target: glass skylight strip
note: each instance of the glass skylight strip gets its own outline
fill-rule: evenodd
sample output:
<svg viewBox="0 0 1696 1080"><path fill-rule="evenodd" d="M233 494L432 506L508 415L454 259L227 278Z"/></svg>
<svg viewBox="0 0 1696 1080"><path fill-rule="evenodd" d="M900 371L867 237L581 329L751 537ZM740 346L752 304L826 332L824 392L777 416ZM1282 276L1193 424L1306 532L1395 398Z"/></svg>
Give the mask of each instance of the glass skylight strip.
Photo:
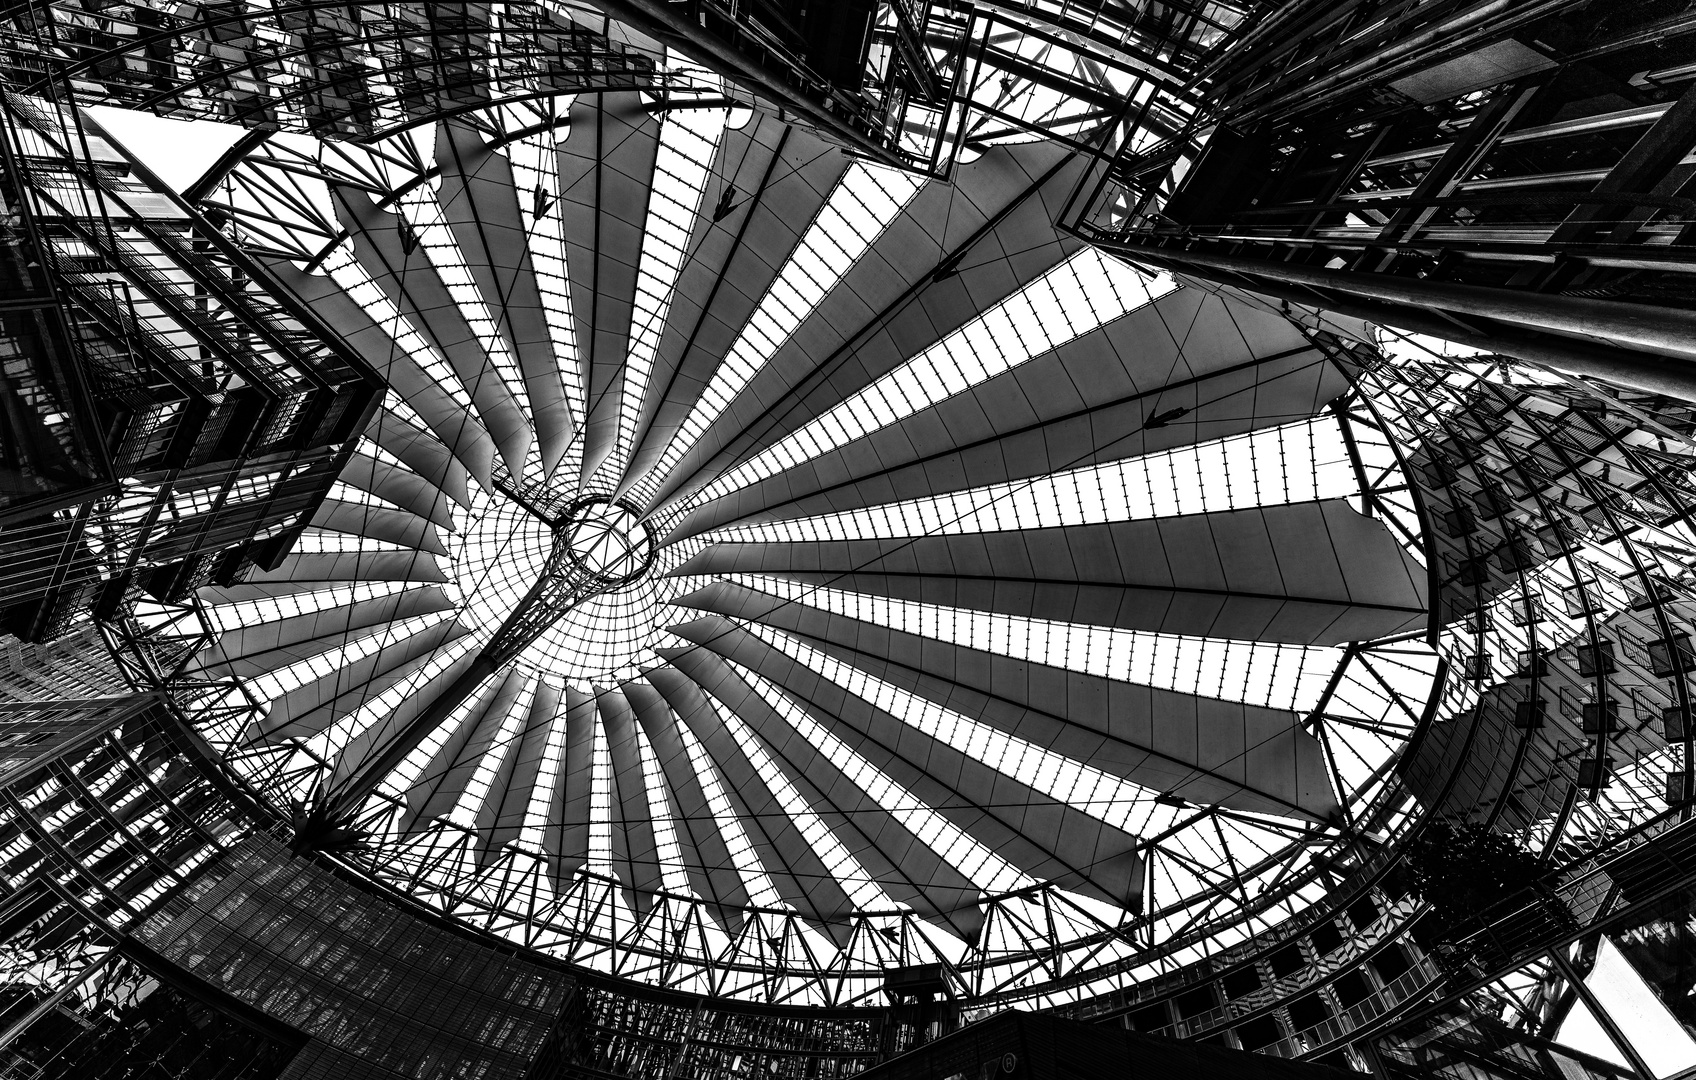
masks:
<svg viewBox="0 0 1696 1080"><path fill-rule="evenodd" d="M390 386L385 392L381 411L390 412L397 418L405 421L421 432L433 433L432 427L416 410ZM367 436L362 443L362 447L375 447L380 450L374 439Z"/></svg>
<svg viewBox="0 0 1696 1080"><path fill-rule="evenodd" d="M703 795L713 819L712 825L718 829L725 843L733 866L739 875L748 894L750 904L755 907L776 908L782 906L782 899L760 861L721 783L719 772L688 725L679 720L676 729L688 755L690 767L701 784Z"/></svg>
<svg viewBox="0 0 1696 1080"><path fill-rule="evenodd" d="M566 696L555 680L548 680L557 693L558 707L546 723L551 727L542 746L541 759L524 813L519 838L520 844L538 852L546 850L545 834L551 823L551 809L554 792L563 774L563 761L566 738L565 730ZM526 723L531 722L527 711ZM538 682L544 677L537 675Z"/></svg>
<svg viewBox="0 0 1696 1080"><path fill-rule="evenodd" d="M612 807L612 768L610 748L599 712L598 702L592 701L586 706L588 721L592 728L591 783L587 855L585 867L589 872L609 876L615 876L612 860L611 833Z"/></svg>
<svg viewBox="0 0 1696 1080"><path fill-rule="evenodd" d="M310 612L335 610L365 600L417 587L412 583L401 581L347 581L320 583L310 591L292 592L263 598L205 607L206 620L212 628L220 632L255 626Z"/></svg>
<svg viewBox="0 0 1696 1080"><path fill-rule="evenodd" d="M324 261L322 269L377 325L383 328L392 343L391 355L396 358L406 357L416 364L441 388L469 413L472 409L471 397L450 364L410 322L359 262L349 239L340 245Z"/></svg>
<svg viewBox="0 0 1696 1080"><path fill-rule="evenodd" d="M284 667L253 677L249 683L264 700L273 700L316 679L333 674L360 660L453 618L452 612L433 612L386 624L352 641ZM354 689L351 684L344 689Z"/></svg>
<svg viewBox="0 0 1696 1080"><path fill-rule="evenodd" d="M570 409L574 429L580 429L584 421L586 392L583 386L570 293L563 225L559 209L561 194L557 163L558 147L567 130L563 127L517 140L508 145L507 154L518 190L521 219L526 227L531 264L554 349L556 371Z"/></svg>
<svg viewBox="0 0 1696 1080"><path fill-rule="evenodd" d="M724 528L708 534L712 540L769 542L921 536L1027 529L1149 519L1346 497L1355 494L1358 485L1338 425L1328 418L1305 421L1148 455L1035 478L830 515Z"/></svg>
<svg viewBox="0 0 1696 1080"><path fill-rule="evenodd" d="M1084 249L956 331L709 486L700 497L701 501L718 497L830 451L867 434L886 427L1088 333L1177 287L1169 276L1149 280L1125 263L1089 247Z"/></svg>
<svg viewBox="0 0 1696 1080"><path fill-rule="evenodd" d="M329 760L335 760L345 748L374 724L381 723L407 698L415 695L431 680L467 652L482 648L483 635L469 634L437 649L422 666L379 694L375 695L307 741L308 747Z"/></svg>
<svg viewBox="0 0 1696 1080"><path fill-rule="evenodd" d="M727 118L727 110L701 109L670 112L663 120L647 212L632 319L632 331L625 361L617 447L603 467L617 476L633 450L635 427L679 274L688 254L686 250Z"/></svg>
<svg viewBox="0 0 1696 1080"><path fill-rule="evenodd" d="M368 507L378 510L386 510L414 514L411 509L388 501L362 488L355 487L342 480L336 480L327 493L327 499Z"/></svg>
<svg viewBox="0 0 1696 1080"><path fill-rule="evenodd" d="M368 436L362 436L357 447L358 453L376 460L382 464L410 473L412 469L402 460L385 449L374 439ZM394 412L398 416L402 415L401 410L392 407L391 402L404 408L408 415L412 411L391 394L385 400L382 410Z"/></svg>
<svg viewBox="0 0 1696 1080"><path fill-rule="evenodd" d="M443 779L443 772L427 772L431 760L440 749L454 734L474 709L481 707L483 695L499 683L505 677L503 672L495 672L478 684L452 711L444 720L429 731L415 748L393 769L382 780L379 790L400 799L414 786L421 783L434 784ZM447 762L442 769L451 768L453 762Z"/></svg>
<svg viewBox="0 0 1696 1080"><path fill-rule="evenodd" d="M450 820L468 829L476 828L476 816L491 799L500 800L506 792L493 790L494 780L507 755L517 753L534 698L536 679L527 677L508 710L500 719L500 725L486 752L479 759L476 770L450 816ZM504 670L498 677L505 678Z"/></svg>
<svg viewBox="0 0 1696 1080"><path fill-rule="evenodd" d="M343 532L315 527L308 527L300 535L290 553L301 554L395 551L414 551L411 547Z"/></svg>
<svg viewBox="0 0 1696 1080"><path fill-rule="evenodd" d="M1102 677L1125 680L1174 691L1302 712L1316 705L1330 675L1343 656L1342 649L1197 637L1055 622L878 597L755 575L729 575L727 579L766 593L881 626L996 654Z"/></svg>
<svg viewBox="0 0 1696 1080"><path fill-rule="evenodd" d="M1152 797L1147 791L1075 760L1051 752L910 693L850 665L845 664L783 632L756 625L750 631L810 669L912 727L1054 799L1116 827L1133 832L1133 806Z"/></svg>
<svg viewBox="0 0 1696 1080"><path fill-rule="evenodd" d="M484 379L492 372L527 415L531 415L527 390L522 374L461 252L457 241L439 203L439 179L410 189L396 200L395 208L414 232L422 250L477 340L486 359ZM400 281L404 288L404 270Z"/></svg>
<svg viewBox="0 0 1696 1080"><path fill-rule="evenodd" d="M990 849L983 846L864 759L816 721L790 697L763 677L744 669L744 675L765 700L793 727L803 740L815 747L856 785L969 880L990 894L1011 891L1037 883Z"/></svg>
<svg viewBox="0 0 1696 1080"><path fill-rule="evenodd" d="M863 910L876 910L894 906L871 876L851 854L786 777L780 765L772 758L765 745L747 724L715 697L707 697L759 776L834 879L857 907ZM751 677L752 673L733 665L740 675Z"/></svg>
<svg viewBox="0 0 1696 1080"><path fill-rule="evenodd" d="M633 718L631 722L635 727L634 737L639 755L644 785L644 792L651 819L663 888L668 892L687 893L689 889L688 879L683 870L683 856L663 773L645 731L641 729L639 721Z"/></svg>
<svg viewBox="0 0 1696 1080"><path fill-rule="evenodd" d="M842 177L726 355L650 476L664 478L683 456L824 297L830 292L923 186L922 180L908 174L856 162ZM659 480L644 480L643 493L651 492Z"/></svg>

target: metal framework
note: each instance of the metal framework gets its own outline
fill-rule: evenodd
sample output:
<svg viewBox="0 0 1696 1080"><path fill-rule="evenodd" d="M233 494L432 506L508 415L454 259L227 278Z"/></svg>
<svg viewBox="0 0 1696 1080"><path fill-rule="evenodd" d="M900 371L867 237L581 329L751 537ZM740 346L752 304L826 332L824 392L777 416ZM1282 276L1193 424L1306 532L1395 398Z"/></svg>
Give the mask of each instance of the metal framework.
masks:
<svg viewBox="0 0 1696 1080"><path fill-rule="evenodd" d="M1153 148L1127 148L1077 206L1079 233L1150 266L1165 268L1634 387L1689 399L1695 389L1681 368L1689 361L1691 273L1687 156L1696 140L1696 102L1677 58L1696 23L1652 5L1522 4L1504 16L1487 4L1357 4L1334 11L1310 4L1286 5L1210 66L1197 122L1218 122L1205 146L1196 126Z"/></svg>
<svg viewBox="0 0 1696 1080"><path fill-rule="evenodd" d="M311 313L290 301L218 231L67 107L8 93L5 104L7 162L36 253L53 282L69 335L70 353L62 358L86 388L101 431L99 448L120 482L85 494L78 503L10 523L1 534L8 628L29 640L51 638L93 610L108 618L136 596L181 597L214 579L227 581L254 563L275 564L335 479L351 435L361 428L378 392L375 376L338 346Z"/></svg>
<svg viewBox="0 0 1696 1080"><path fill-rule="evenodd" d="M103 5L96 13L74 3L31 0L9 7L0 26L0 73L18 92L40 96L68 87L83 104L106 104L184 118L199 118L364 140L507 98L541 97L640 88L663 90L670 85L651 50L620 44L572 19L571 11L522 0L509 3L328 3L321 0L280 0L260 5L203 4L185 13L142 2Z"/></svg>
<svg viewBox="0 0 1696 1080"><path fill-rule="evenodd" d="M297 5L180 17L124 5L97 17L60 4L10 10L9 78L27 88L261 128L191 194L211 216L167 196L162 214L136 208L162 186L59 108L11 95L8 172L61 285L56 297L108 400L146 400L158 413L113 444L120 493L58 515L52 587L112 580L111 642L151 711L91 693L61 754L6 789L0 937L35 955L69 956L153 920L161 944L201 914L185 896L201 867L233 896L280 862L287 802L317 790L372 847L318 856L325 881L364 874L422 925L447 912L492 951L518 944L569 963L581 980L540 1051L576 1068L730 1076L750 1047L776 1076L846 1077L885 1052L872 1015L892 970L932 964L969 1018L1017 1003L1275 1054L1438 1071L1451 1058L1506 1071L1557 1025L1603 930L1627 924L1688 883L1696 621L1696 423L1688 381L1664 360L1688 353L1686 222L1696 100L1653 50L1694 27L1638 4L1596 14L1549 1L1491 20L1489 5L1443 3L1229 7L894 3L869 38L886 65L852 86L713 9L736 76L867 154L937 177L1033 132L1088 160L1070 218L1075 234L1125 257L1221 284L1226 296L1297 320L1308 348L1349 375L1349 390L1326 407L1353 478L1347 500L1423 563L1434 617L1430 630L1347 644L1300 729L1321 746L1335 817L1301 822L1159 795L1171 824L1136 838L1137 883L1117 907L1047 883L981 897L953 936L911 906L819 913L748 902L731 923L709 898L580 867L527 840L490 846L488 823L437 813L383 779L451 717L512 704L498 671L571 610L644 577L657 535L700 506L630 483L628 545L593 565L575 530L614 499L556 479L539 454L489 454L490 490L554 530L541 576L425 707L353 765L310 740L227 750L228 776L177 717L205 731L247 732L271 701L246 678L196 661L220 640L197 590L259 581L352 459L375 381L263 266L292 260L315 272L390 216L402 265L418 243L406 209L453 175L409 131L474 159L570 127L571 96L643 88L651 114L726 105L709 77L670 69L579 8ZM1396 876L1401 850L1427 820L1476 818L1539 851L1558 884L1489 912L1460 944L1434 945ZM1268 184L1208 203L1207 186L1248 160L1274 164ZM1484 356L1371 333L1351 315L1490 348ZM1515 1016L1516 1048L1486 1023L1432 1037L1461 1007ZM306 190L327 177L369 218L357 228ZM316 156L263 141L268 124L332 139ZM1583 99L1566 73L1587 63L1623 102ZM17 708L37 727L62 721L33 697ZM586 426L596 403L582 386L568 404ZM1185 418L1180 407L1142 417L1144 432ZM1511 75L1473 86L1481 55ZM556 196L537 183L530 220L542 220ZM263 509L212 521L253 492ZM949 280L970 242L925 280ZM1568 1055L1568 1070L1618 1074Z"/></svg>

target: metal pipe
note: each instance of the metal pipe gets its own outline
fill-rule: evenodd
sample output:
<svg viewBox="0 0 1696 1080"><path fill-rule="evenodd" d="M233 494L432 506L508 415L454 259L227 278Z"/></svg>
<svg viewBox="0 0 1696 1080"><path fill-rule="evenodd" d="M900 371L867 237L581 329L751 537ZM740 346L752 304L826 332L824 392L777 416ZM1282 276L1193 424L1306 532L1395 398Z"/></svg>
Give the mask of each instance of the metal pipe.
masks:
<svg viewBox="0 0 1696 1080"><path fill-rule="evenodd" d="M1511 145L1543 139L1652 123L1671 108L1671 101L1657 104L1610 112L1530 127L1506 134L1497 140L1497 145ZM1364 168L1438 158L1450 147L1451 143L1443 143L1376 157L1366 162Z"/></svg>
<svg viewBox="0 0 1696 1080"><path fill-rule="evenodd" d="M1392 304L1442 310L1510 323L1532 330L1594 338L1680 360L1696 360L1696 313L1654 306L1440 282L1387 275L1314 268L1301 265L1174 249L1147 249L1125 244L1122 251L1129 257L1165 258L1181 264L1270 278Z"/></svg>
<svg viewBox="0 0 1696 1080"><path fill-rule="evenodd" d="M1593 378L1635 390L1696 402L1696 368L1685 370L1675 360L1663 363L1619 350L1510 330L1493 334L1472 333L1437 315L1407 308L1359 300L1334 301L1306 288L1274 281L1245 281L1238 278L1201 274L1201 278L1383 326L1389 326L1536 363L1570 375ZM1148 262L1181 273L1194 273L1194 268L1133 252L1118 252L1128 258Z"/></svg>

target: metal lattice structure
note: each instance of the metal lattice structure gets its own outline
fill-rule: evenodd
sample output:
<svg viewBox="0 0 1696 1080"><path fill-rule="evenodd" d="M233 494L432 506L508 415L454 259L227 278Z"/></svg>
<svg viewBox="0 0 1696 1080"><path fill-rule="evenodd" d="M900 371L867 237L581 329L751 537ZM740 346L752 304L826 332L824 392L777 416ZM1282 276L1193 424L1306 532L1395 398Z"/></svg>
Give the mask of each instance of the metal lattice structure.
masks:
<svg viewBox="0 0 1696 1080"><path fill-rule="evenodd" d="M505 97L533 97L665 86L651 51L617 43L572 19L572 12L534 3L330 4L308 0L260 5L210 4L184 9L138 2L102 6L96 13L76 4L34 0L8 8L0 35L0 72L19 93L41 96L71 93L84 104L106 104L168 115L361 139L465 109L481 108Z"/></svg>
<svg viewBox="0 0 1696 1080"><path fill-rule="evenodd" d="M1410 1077L1541 1062L1603 934L1634 925L1688 882L1696 432L1679 372L1689 73L1647 63L1689 20L1651 5L1527 4L1491 22L1486 5L886 4L836 56L807 21L762 24L751 7L621 4L373 5L9 10L4 73L12 93L9 175L59 283L51 300L107 400L174 388L112 451L118 494L53 517L74 543L23 538L93 600L135 698L4 707L70 741L9 777L1 938L31 956L82 954L126 935L239 1002L309 1031L324 1067L444 1055L581 1074L728 1076L848 1077L906 1045L900 980L924 981L969 1021L1013 1005ZM1537 853L1548 883L1442 935L1404 879L1403 851L1437 820L1475 820ZM249 130L178 195L67 101L226 120ZM441 1017L363 1041L323 1018L363 1015L359 981L378 969ZM1639 95L1620 108L1562 80L1585 62ZM1523 292L1513 311L1435 304L1445 287ZM454 1001L511 1038L478 1046L451 1028ZM428 996L421 950L457 969L453 995ZM325 960L333 993L314 999L295 946ZM359 912L354 935L319 917L325 904ZM1620 1073L1567 1054L1566 1075ZM1588 331L1532 320L1567 307Z"/></svg>
<svg viewBox="0 0 1696 1080"><path fill-rule="evenodd" d="M231 580L248 566L274 562L307 521L342 465L349 438L363 425L378 389L372 373L340 347L307 309L288 300L209 223L66 106L8 93L5 102L8 177L36 272L52 281L55 322L65 337L54 363L70 368L83 401L65 411L97 417L99 458L116 478L64 505L26 508L11 516L1 534L8 629L32 641L52 638L93 612L109 619L139 595L178 599L211 580Z"/></svg>
<svg viewBox="0 0 1696 1080"><path fill-rule="evenodd" d="M739 129L704 109L652 117L633 101L606 96L564 110L511 106L370 146L270 144L252 150L208 199L239 244L330 320L388 380L392 394L298 556L247 587L209 592L196 635L244 621L183 669L174 686L229 761L280 804L316 797L357 810L383 865L480 924L608 971L722 993L837 1004L867 999L889 963L947 962L962 993L985 999L1053 995L1181 962L1219 934L1298 911L1320 865L1288 853L1351 843L1351 816L1398 821L1383 763L1416 726L1438 659L1419 638L1427 575L1407 549L1421 534L1404 497L1348 464L1348 439L1364 468L1396 470L1391 443L1323 407L1348 386L1349 347L1244 300L1148 282L1068 242L1051 223L1088 164L1040 144L992 148L944 186L849 162L805 132L757 114ZM882 659L942 643L921 621L871 646L875 604L912 604L894 577L823 560L778 530L828 506L845 525L878 506L869 483L905 474L943 496L942 471L877 450L883 466L854 493L812 495L786 478L806 456L850 460L855 432L816 441L832 405L851 418L868 392L918 392L885 436L859 418L861 445L916 429L967 401L945 388L967 373L962 345L1040 302L1076 326L1006 350L993 383L1018 416L1032 363L1059 376L1102 344L1142 342L1179 319L1199 329L1186 377L1137 375L1078 414L1061 407L1041 423L1085 436L1084 453L1010 471L963 523L935 531L924 504L865 521L931 563L961 609L1048 626L1058 611L972 600L944 569L975 530L1012 539L1043 528L1051 474L1123 485L1145 455L1202 469L1197 453L1239 455L1243 494L1133 512L1120 546L1157 542L1160 515L1203 512L1218 529L1270 518L1295 537L1323 521L1339 537L1337 583L1311 595L1243 597L1244 635L1267 644L1185 660L1187 685L1088 682L1163 710L1231 710L1291 749L1264 773L1241 757L1215 767L1115 734L1109 759L1080 745L1047 752L1116 761L1096 784L1140 783L1080 813L1008 758L978 775L1063 814L1070 834L1123 846L1123 867L1091 871L1002 812L965 818L927 763L871 733L890 707L877 704L859 735L822 728L862 706L792 697L804 662L850 680L856 665L914 703L946 700L941 668L903 673ZM651 569L545 623L523 600L556 552L552 525L592 499L623 499L653 541ZM882 359L852 382L790 379L766 319L803 320L874 287L893 305L864 328L838 323L815 360L833 369L860 335L879 335ZM842 803L843 783L928 794L878 828L940 828L925 858L999 848L1043 886L983 887L868 840L873 802ZM1302 694L1313 718L1211 696L1190 664L1269 665L1268 697ZM1016 697L974 713L975 738L1045 742L1033 725L1078 724L1083 713ZM1207 620L1166 623L1130 608L1105 620L1094 650L1126 633L1209 634ZM738 434L735 395L789 394L788 417ZM1395 595L1339 594L1352 558L1396 569ZM777 812L815 832L755 835L749 855L704 855ZM781 746L788 726L855 763L858 774ZM1083 415L1143 434L1091 454ZM843 900L896 880L911 909ZM697 620L674 636L666 603L687 597ZM415 545L414 554L361 552L375 538ZM1151 587L1122 576L1077 585L1123 591ZM1109 827L1135 805L1141 842ZM1122 509L1060 529L1104 532ZM359 579L380 564L392 583L373 593ZM785 490L794 508L762 513L759 501ZM812 259L858 260L819 280ZM891 255L918 242L935 250L917 263ZM1256 387L1253 416L1240 418L1241 385ZM949 645L961 658L987 655L968 637ZM688 844L696 854L659 858L659 844ZM1368 649L1332 647L1362 637L1385 639ZM901 823L928 800L941 814ZM1221 895L1208 867L1231 867ZM1029 662L1064 644L1031 643ZM271 694L265 718L241 711ZM1323 469L1314 439L1336 449Z"/></svg>

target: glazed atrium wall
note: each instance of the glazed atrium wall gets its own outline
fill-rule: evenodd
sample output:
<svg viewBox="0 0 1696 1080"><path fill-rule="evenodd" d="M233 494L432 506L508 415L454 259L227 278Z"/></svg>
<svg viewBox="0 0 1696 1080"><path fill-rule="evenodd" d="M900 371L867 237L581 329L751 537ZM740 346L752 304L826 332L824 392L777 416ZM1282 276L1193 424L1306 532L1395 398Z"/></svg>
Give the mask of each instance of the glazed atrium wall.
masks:
<svg viewBox="0 0 1696 1080"><path fill-rule="evenodd" d="M1386 1077L1670 1077L1696 1067L1696 719L1696 223L1696 15L1666 2L866 2L84 3L32 0L0 12L0 386L0 1059L8 1075L226 1077L844 1077L1056 1069L1066 1022L1097 1026L1063 1049L1115 1062L1154 1037L1251 1052L1267 1077L1321 1065ZM178 179L184 146L207 164Z"/></svg>

